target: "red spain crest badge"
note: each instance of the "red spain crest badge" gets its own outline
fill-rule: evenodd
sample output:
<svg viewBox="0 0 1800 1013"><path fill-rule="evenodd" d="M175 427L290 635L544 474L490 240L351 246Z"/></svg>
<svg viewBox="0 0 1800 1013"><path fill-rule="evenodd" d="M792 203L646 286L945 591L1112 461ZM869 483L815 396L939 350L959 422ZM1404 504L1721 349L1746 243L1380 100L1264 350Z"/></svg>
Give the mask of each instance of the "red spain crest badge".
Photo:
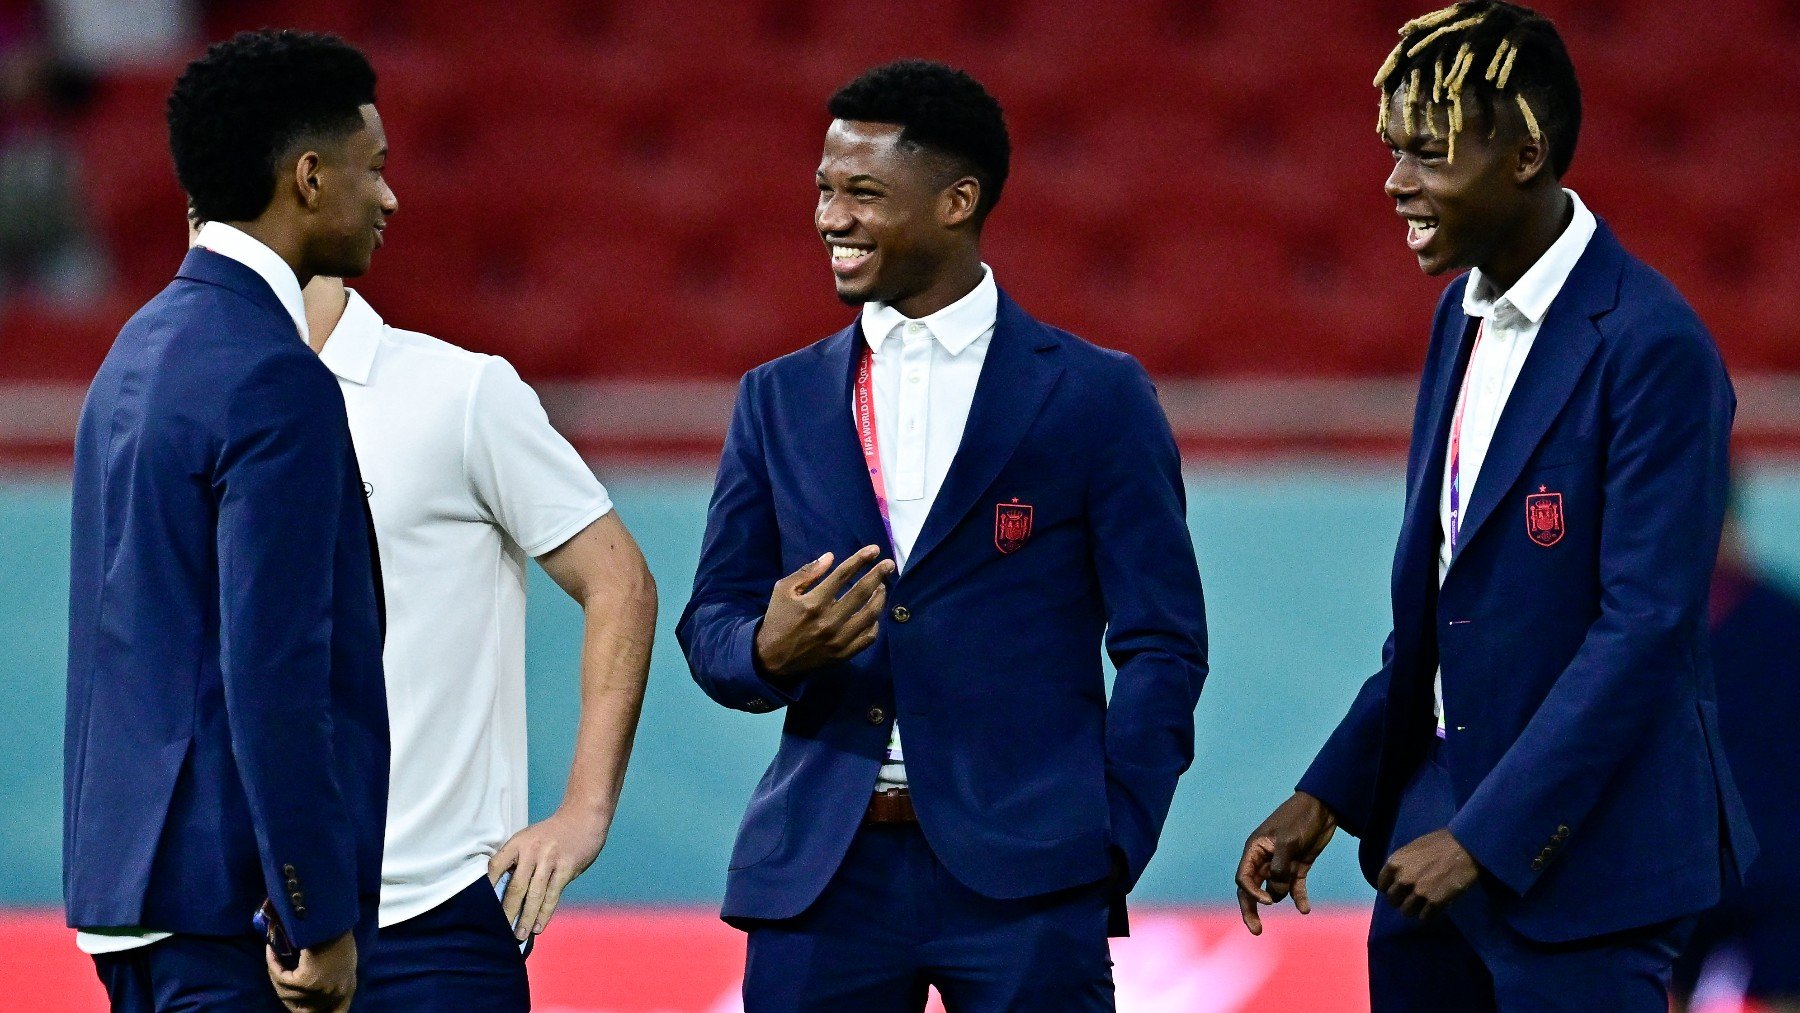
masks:
<svg viewBox="0 0 1800 1013"><path fill-rule="evenodd" d="M1526 515L1528 535L1535 544L1544 547L1554 546L1563 538L1565 531L1565 520L1562 493L1548 491L1546 486L1540 485L1538 493L1526 496Z"/></svg>
<svg viewBox="0 0 1800 1013"><path fill-rule="evenodd" d="M1022 504L1014 497L1011 502L996 505L994 543L1001 554L1011 554L1024 546L1031 535L1033 523L1033 507L1029 504Z"/></svg>

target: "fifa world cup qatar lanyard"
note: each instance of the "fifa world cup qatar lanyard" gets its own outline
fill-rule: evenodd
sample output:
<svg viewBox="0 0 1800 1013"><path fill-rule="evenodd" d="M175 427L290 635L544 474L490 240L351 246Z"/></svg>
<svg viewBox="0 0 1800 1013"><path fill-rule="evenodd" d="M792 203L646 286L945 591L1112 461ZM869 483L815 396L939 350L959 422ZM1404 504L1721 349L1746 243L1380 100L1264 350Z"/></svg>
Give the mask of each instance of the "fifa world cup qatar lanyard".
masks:
<svg viewBox="0 0 1800 1013"><path fill-rule="evenodd" d="M1469 395L1470 375L1474 369L1480 344L1485 332L1485 318L1479 325L1462 380L1452 426L1449 455L1450 489L1449 530L1448 534L1452 556L1457 551L1462 517L1462 492L1460 478L1460 443L1467 400Z"/></svg>
<svg viewBox="0 0 1800 1013"><path fill-rule="evenodd" d="M897 565L900 551L893 531L884 475L881 467L879 441L873 402L873 350L865 342L856 375L854 391L854 411L858 439L869 475L877 507L889 544L896 556Z"/></svg>

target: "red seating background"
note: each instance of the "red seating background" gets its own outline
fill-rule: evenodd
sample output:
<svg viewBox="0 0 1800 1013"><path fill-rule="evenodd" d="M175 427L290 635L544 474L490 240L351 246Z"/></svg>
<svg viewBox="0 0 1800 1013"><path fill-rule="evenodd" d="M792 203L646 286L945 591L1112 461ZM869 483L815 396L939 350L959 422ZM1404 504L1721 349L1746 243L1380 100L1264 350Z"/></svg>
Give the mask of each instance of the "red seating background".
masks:
<svg viewBox="0 0 1800 1013"><path fill-rule="evenodd" d="M1114 0L1106 4L1013 0L889 3L872 0L773 0L702 5L661 0L528 0L450 5L428 0L254 0L216 5L208 37L265 24L336 30L368 50L381 77L379 104L394 145L390 177L402 205L371 275L356 284L391 321L511 358L528 377L726 377L840 327L848 312L833 299L824 250L811 229L812 183L829 92L864 67L900 55L926 55L970 68L1005 104L1015 142L1015 172L989 230L989 256L1003 284L1042 317L1135 354L1162 375L1394 375L1416 370L1438 282L1418 276L1382 187L1389 160L1372 133L1377 98L1368 80L1415 2ZM1583 80L1588 117L1569 185L1696 303L1737 371L1800 371L1800 269L1800 0L1723 0L1697 15L1690 4L1633 0L1543 3L1564 28ZM161 106L178 67L110 78L80 129L97 223L119 265L117 295L79 315L15 304L0 325L0 374L84 382L125 316L166 281L182 254L182 205L167 157Z"/></svg>

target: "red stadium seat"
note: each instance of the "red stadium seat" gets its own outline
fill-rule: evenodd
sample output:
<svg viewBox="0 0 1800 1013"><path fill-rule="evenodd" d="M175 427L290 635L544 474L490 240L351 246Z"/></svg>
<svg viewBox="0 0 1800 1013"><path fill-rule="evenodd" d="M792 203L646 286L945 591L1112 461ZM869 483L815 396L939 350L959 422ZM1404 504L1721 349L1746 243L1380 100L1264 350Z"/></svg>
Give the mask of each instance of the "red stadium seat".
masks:
<svg viewBox="0 0 1800 1013"><path fill-rule="evenodd" d="M1176 374L1390 374L1416 370L1431 307L1445 280L1418 275L1382 188L1389 160L1373 134L1376 94L1369 81L1400 22L1421 12L1417 2L1127 0L1100 7L1036 0L897 5L881 0L770 0L696 7L667 0L512 0L502 20L414 0L372 6L343 0L250 0L211 8L209 33L273 23L339 30L368 48L377 66L401 212L364 290L396 322L511 356L532 376L729 375L843 325L811 221L826 97L864 67L908 54L967 66L1005 103L1016 149L1014 173L989 233L989 256L1005 285L1045 318ZM1795 331L1800 217L1800 121L1799 5L1790 0L1744 0L1695 12L1674 2L1547 0L1543 8L1563 26L1584 81L1587 119L1570 184L1636 249L1684 289L1714 329L1736 370L1800 368ZM118 265L120 305L142 300L163 283L180 256L180 195L169 170L161 107L177 67L109 77L80 129L94 220ZM7 369L51 368L58 326L41 314L5 333L37 350Z"/></svg>

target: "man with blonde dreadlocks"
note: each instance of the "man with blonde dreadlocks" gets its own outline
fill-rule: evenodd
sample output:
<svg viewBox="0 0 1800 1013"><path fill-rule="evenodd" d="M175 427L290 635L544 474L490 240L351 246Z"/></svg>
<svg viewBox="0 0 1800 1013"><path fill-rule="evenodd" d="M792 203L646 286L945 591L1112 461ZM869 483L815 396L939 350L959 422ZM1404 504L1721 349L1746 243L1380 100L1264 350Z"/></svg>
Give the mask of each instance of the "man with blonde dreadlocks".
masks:
<svg viewBox="0 0 1800 1013"><path fill-rule="evenodd" d="M1671 961L1695 914L1715 904L1724 881L1738 881L1756 850L1719 743L1706 641L1708 584L1726 501L1728 439L1736 400L1712 339L1677 291L1638 259L1561 183L1575 152L1582 111L1574 68L1553 24L1524 7L1478 0L1412 20L1378 75L1378 132L1395 159L1386 184L1421 269L1431 276L1464 270L1440 300L1416 408L1405 513L1392 574L1393 627L1382 660L1294 792L1247 840L1236 879L1245 926L1260 934L1259 906L1291 896L1307 912L1306 873L1339 826L1361 839L1361 867L1379 891L1368 940L1371 997L1374 1010L1597 1010L1665 1013Z"/></svg>

